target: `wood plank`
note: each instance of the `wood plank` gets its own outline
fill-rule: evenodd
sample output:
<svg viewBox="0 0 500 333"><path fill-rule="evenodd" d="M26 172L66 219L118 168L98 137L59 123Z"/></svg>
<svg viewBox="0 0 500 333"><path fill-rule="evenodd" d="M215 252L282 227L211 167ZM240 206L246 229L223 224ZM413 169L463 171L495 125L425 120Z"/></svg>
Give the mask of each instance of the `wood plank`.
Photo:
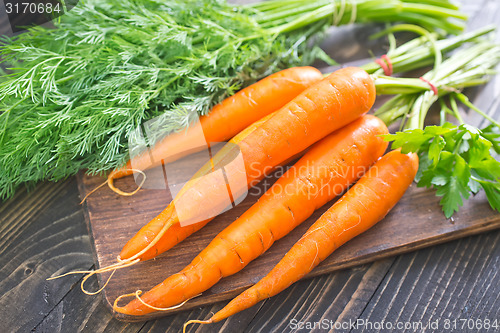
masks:
<svg viewBox="0 0 500 333"><path fill-rule="evenodd" d="M335 322L346 322L357 319L364 309L367 301L374 293L394 261L393 257L375 262L329 274L298 282L289 288L288 292L280 294L266 301L261 310L262 315L252 321L246 331L251 332L265 332L269 331L282 332L295 332L299 331L316 332L324 332L335 326ZM350 330L337 330L341 332ZM304 325L301 331L300 325Z"/></svg>
<svg viewBox="0 0 500 333"><path fill-rule="evenodd" d="M498 282L498 267L500 260L500 231L488 233L455 241L452 243L431 248L398 257L371 300L365 310L359 318L367 322L379 322L383 321L392 323L403 322L428 324L438 322L440 329L415 329L406 331L448 331L444 328L445 320L455 321L459 325L463 325L465 320L488 320L492 322L500 317L500 286ZM459 326L449 331L487 331L475 327ZM355 331L374 331L360 328ZM488 331L497 331L496 328Z"/></svg>
<svg viewBox="0 0 500 333"><path fill-rule="evenodd" d="M115 320L107 309L102 301L101 297L93 297L84 295L76 284L68 293L32 331L36 333L54 333L77 332L93 332L91 333L110 332L135 333L140 331L147 324L143 323L126 323ZM91 288L98 288L97 279L90 279L88 285Z"/></svg>
<svg viewBox="0 0 500 333"><path fill-rule="evenodd" d="M142 333L153 333L176 332L182 332L184 323L191 319L208 318L211 313L215 313L222 308L224 304L220 302L200 308L200 307L192 309L192 310L179 313L173 316L169 316L152 321L147 322L141 332ZM210 325L189 325L186 331L188 333L208 333L212 332L225 333L232 333L240 331L245 327L247 327L252 320L262 307L258 305L243 312L231 317L224 321Z"/></svg>
<svg viewBox="0 0 500 333"><path fill-rule="evenodd" d="M401 201L387 217L372 229L347 244L326 260L311 273L310 277L369 262L435 244L500 227L500 215L490 209L484 195L480 194L467 201L460 213L451 220L447 220L441 213L437 198L432 190L416 188L413 184ZM96 254L100 267L112 264L125 242L145 223L155 216L170 200L167 191L155 190L143 190L132 197L119 197L106 187L90 196L87 202L89 224L95 245ZM110 307L116 297L122 294L132 292L138 289L147 290L182 268L220 231L250 207L258 198L251 194L235 208L221 215L203 229L155 260L140 263L133 267L117 271L105 290L105 299ZM201 296L190 301L182 307L171 313L231 298L257 281L271 269L283 255L304 232L331 204L329 204L314 213L314 215L285 238L276 242L269 251L246 267L243 271L224 279ZM102 182L102 178L81 174L79 184L83 196ZM120 320L143 320L166 315L166 311L138 318L129 316L117 315ZM118 182L122 188L130 190L136 186L131 176ZM107 273L100 277L101 282L107 278Z"/></svg>
<svg viewBox="0 0 500 333"><path fill-rule="evenodd" d="M52 281L45 281L49 276L66 271L88 269L93 265L89 239L81 209L74 210L78 207L76 192L76 179L55 184L47 183L41 184L27 195L23 189L12 199L2 204L0 211L0 268L0 302L2 327L6 327L11 332L26 332L32 330L65 296L78 280L79 276L70 276L66 278Z"/></svg>

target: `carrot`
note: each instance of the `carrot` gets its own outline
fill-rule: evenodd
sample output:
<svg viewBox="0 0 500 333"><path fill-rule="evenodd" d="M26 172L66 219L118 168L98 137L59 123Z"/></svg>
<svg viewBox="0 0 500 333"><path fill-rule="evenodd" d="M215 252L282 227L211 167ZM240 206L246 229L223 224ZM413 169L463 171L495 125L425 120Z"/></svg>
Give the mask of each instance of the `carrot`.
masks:
<svg viewBox="0 0 500 333"><path fill-rule="evenodd" d="M122 168L115 170L108 175L108 182L114 190L113 180L132 174L134 169L145 170L176 160L192 152L194 148L203 149L200 143L224 142L228 140L251 124L265 116L279 109L308 87L324 78L321 72L313 67L306 66L304 67L292 67L273 74L243 89L212 108L210 113L201 117L198 126L191 127L184 131L170 134L160 141L150 150L131 159ZM202 132L205 137L199 137Z"/></svg>
<svg viewBox="0 0 500 333"><path fill-rule="evenodd" d="M155 246L144 252L141 256L141 260L147 260L155 257L155 256L168 250L192 234L200 229L213 219L210 218L200 222L183 226L178 223L171 226L156 244ZM257 128L271 117L274 113L268 115L252 124L242 131L229 141L229 145L225 145L221 150L191 178L195 180L212 172L214 167L218 165L223 158L233 146L239 143ZM141 228L133 239L125 244L120 254L120 258L127 259L138 253L145 248L142 242L135 242L135 239L153 237L157 235L163 226L161 220L164 215L173 213L170 211L164 211L162 216L161 214L156 218L161 221L158 223L154 220ZM178 195L182 195L185 191L192 183L182 188Z"/></svg>
<svg viewBox="0 0 500 333"><path fill-rule="evenodd" d="M234 146L227 148L216 163L224 165L228 180L240 177L242 173L246 173L246 186L250 187L265 176L266 172L307 148L312 144L335 130L344 126L368 111L375 101L375 88L373 80L364 70L353 67L347 67L334 72L321 81L308 88L262 123L241 137L237 147ZM169 228L185 220L209 222L226 203L227 193L227 186L214 172L203 177L199 177L188 183L167 207L136 234L125 246L120 254L119 259L129 261L137 259L143 260L158 254L176 244L178 239L167 239L168 246L164 246L160 240ZM244 163L244 170L228 157L241 152ZM182 210L188 215L180 219L178 213L180 206L189 207ZM185 230L186 238L191 230ZM236 195L243 190L238 187Z"/></svg>
<svg viewBox="0 0 500 333"><path fill-rule="evenodd" d="M182 188L176 197L184 197L188 202L190 193L185 193L189 189L196 189L195 183L199 182L202 176L208 176L212 183L221 183L219 179L212 177L210 173L216 166L223 165L240 151L234 147L252 133L275 114L270 112L284 104L313 83L323 79L323 75L316 69L311 67L296 67L276 73L241 91L214 108L210 114L201 118L200 122L207 131L205 135L207 142L222 141L233 135L238 130L254 119L259 119L240 132L194 175L192 180ZM132 240L128 242L117 259L117 263L91 271L76 271L63 274L49 279L59 278L70 274L87 273L81 283L82 291L90 295L98 293L106 286L115 270L133 265L140 260L147 260L169 249L208 223L213 217L185 226L181 226L178 221L173 204L170 204L165 210L138 232ZM175 145L186 147L192 146L193 142L191 138L200 131L188 129L186 135L176 134L166 138L149 153L134 160L133 167L151 168L151 161L161 159L161 164L182 157L182 150L175 150L166 157L164 150L168 150L168 146ZM85 196L82 202L91 194L99 188L107 183L112 190L123 195L132 195L138 191L140 187L132 192L126 193L114 187L113 180L131 174L134 170L143 173L141 169L128 169L133 163L129 161L128 166L112 172L106 181ZM85 282L94 274L107 272L113 271L104 286L95 292L89 292L84 287ZM296 152L289 156L285 154L286 159L276 165L285 163L297 157L302 152ZM173 213L177 222L166 226L164 222L170 218ZM261 175L254 177L253 182L263 178L270 169L262 170ZM161 237L162 240L158 247L153 247ZM224 182L224 189L229 190ZM221 207L216 206L213 210Z"/></svg>
<svg viewBox="0 0 500 333"><path fill-rule="evenodd" d="M114 306L115 311L131 315L141 315L181 303L208 289L222 278L233 274L241 270L251 261L263 253L277 240L283 237L305 220L317 209L344 191L348 186L359 178L385 151L387 144L379 135L389 133L383 122L374 116L366 115L329 135L312 146L308 152L290 169L247 211L239 218L215 237L213 241L185 268L181 272L171 276L148 292L142 298L136 299L123 307L117 306L118 298Z"/></svg>
<svg viewBox="0 0 500 333"><path fill-rule="evenodd" d="M313 224L299 241L288 251L284 257L264 278L235 298L209 319L205 321L198 321L194 320L186 323L185 327L190 323L215 323L252 306L263 300L279 293L303 277L340 246L370 228L384 217L400 199L415 177L418 167L418 156L414 154L404 154L396 150L388 153L373 165L368 172Z"/></svg>

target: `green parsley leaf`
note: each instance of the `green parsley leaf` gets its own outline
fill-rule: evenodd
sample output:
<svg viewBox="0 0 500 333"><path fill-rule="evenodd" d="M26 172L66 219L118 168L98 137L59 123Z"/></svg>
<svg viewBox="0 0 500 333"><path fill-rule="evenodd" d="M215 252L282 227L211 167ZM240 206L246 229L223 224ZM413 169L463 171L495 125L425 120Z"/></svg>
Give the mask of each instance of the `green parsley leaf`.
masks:
<svg viewBox="0 0 500 333"><path fill-rule="evenodd" d="M391 134L383 135L383 138L387 141L392 142L392 148L394 149L401 148L403 153L414 152L418 151L424 144L427 144L430 139L434 136L419 129L414 129L412 130L405 131L403 132L399 132L395 135Z"/></svg>
<svg viewBox="0 0 500 333"><path fill-rule="evenodd" d="M494 149L497 154L500 154L500 128L492 124L482 130L482 136L491 143Z"/></svg>
<svg viewBox="0 0 500 333"><path fill-rule="evenodd" d="M428 155L429 159L433 161L433 165L436 166L439 161L440 155L442 151L446 145L446 141L440 136L435 136L431 142L429 146Z"/></svg>
<svg viewBox="0 0 500 333"><path fill-rule="evenodd" d="M488 200L492 208L500 211L500 162L493 157L500 134L490 127L486 128L484 132L469 125L456 126L446 122L441 126L429 126L422 130L407 130L383 136L386 141L392 141L394 149L400 147L406 152L417 152L420 158L419 169L416 180L419 187L431 187L436 189L436 195L442 197L440 204L446 217L451 217L463 205L463 201L469 198L472 193L476 193L482 188L484 189Z"/></svg>
<svg viewBox="0 0 500 333"><path fill-rule="evenodd" d="M498 211L500 211L500 186L498 182L494 183L490 182L481 182L481 185L485 191L489 203L492 208Z"/></svg>
<svg viewBox="0 0 500 333"><path fill-rule="evenodd" d="M443 196L440 202L446 217L449 218L453 215L453 213L458 211L459 207L463 205L462 197L467 200L470 195L470 189L468 185L470 177L470 170L465 160L460 155L454 154L448 157L453 160L451 171L452 170L447 183L443 185L437 186L436 196Z"/></svg>

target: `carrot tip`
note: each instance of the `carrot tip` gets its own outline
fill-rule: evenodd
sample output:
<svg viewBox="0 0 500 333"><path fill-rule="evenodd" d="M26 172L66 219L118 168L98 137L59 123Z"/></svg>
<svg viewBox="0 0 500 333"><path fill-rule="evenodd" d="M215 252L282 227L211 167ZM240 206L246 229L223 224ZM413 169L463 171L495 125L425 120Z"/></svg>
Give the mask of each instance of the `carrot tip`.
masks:
<svg viewBox="0 0 500 333"><path fill-rule="evenodd" d="M176 309L181 307L190 300L201 295L202 294L198 294L187 299L181 303L178 304L174 306L163 308L153 306L143 301L139 296L141 293L136 292L135 295L138 300L144 305L154 310L161 311L166 311Z"/></svg>
<svg viewBox="0 0 500 333"><path fill-rule="evenodd" d="M113 176L115 173L113 172L109 174L107 180L102 183L85 195L85 196L80 203L80 205L84 203L88 197L99 189L106 184L108 184L108 187L116 193L123 196L131 196L137 193L142 187L143 186L146 179L146 175L143 171L136 169L131 169L133 168L129 169L127 169L134 172L138 172L142 174L143 176L141 182L135 190L131 192L126 192L122 191L115 186L113 182L114 180Z"/></svg>
<svg viewBox="0 0 500 333"><path fill-rule="evenodd" d="M125 192L117 188L114 184L114 179L112 176L114 175L113 171L109 176L106 182L107 183L109 188L116 193L123 196L131 196L135 194L141 189L145 182L146 178L146 174L142 171L138 169L137 169L129 168L131 169L126 169L128 170L142 174L143 178L142 178L141 182L135 190L131 192Z"/></svg>
<svg viewBox="0 0 500 333"><path fill-rule="evenodd" d="M90 295L95 295L101 292L107 285L116 271L118 269L127 267L131 266L140 261L140 259L133 260L121 260L114 264L104 267L98 269L93 271L73 271L69 272L59 275L47 278L46 280L52 280L74 274L87 274L83 278L81 284L81 289L85 294ZM102 287L96 291L92 292L85 289L84 285L87 280L92 276L99 273L104 273L109 271L113 271L112 272Z"/></svg>
<svg viewBox="0 0 500 333"><path fill-rule="evenodd" d="M85 195L85 196L79 204L82 205L90 195L97 191L97 190L103 186L107 183L108 183L108 180L106 180L106 181L102 183L98 186Z"/></svg>
<svg viewBox="0 0 500 333"><path fill-rule="evenodd" d="M185 323L184 322L183 329L183 333L185 333L188 325L197 323L200 324L208 324L212 323L212 319L207 319L209 320L203 320L205 321L199 320L190 320Z"/></svg>
<svg viewBox="0 0 500 333"><path fill-rule="evenodd" d="M119 312L121 312L117 310L121 308L123 307L119 307L117 304L120 300L126 297L130 297L134 296L138 297L142 292L141 290L137 290L133 293L125 294L118 296L115 300L113 304L113 311Z"/></svg>
<svg viewBox="0 0 500 333"><path fill-rule="evenodd" d="M115 300L113 304L113 311L123 313L127 313L120 309L124 309L124 307L121 307L116 304L122 299L126 297L130 297L134 296L145 306L158 311L166 311L175 309L181 307L190 300L201 295L201 294L196 295L187 299L181 303L177 305L169 307L163 308L156 307L146 303L140 296L143 292L140 290L136 290L135 292L118 296Z"/></svg>
<svg viewBox="0 0 500 333"><path fill-rule="evenodd" d="M81 288L82 292L88 295L95 295L101 292L107 285L116 271L116 269L114 269L102 287L96 291L92 292L89 291L85 289L84 285L87 280L93 275L96 274L96 271L90 273L85 276L82 280L81 284Z"/></svg>

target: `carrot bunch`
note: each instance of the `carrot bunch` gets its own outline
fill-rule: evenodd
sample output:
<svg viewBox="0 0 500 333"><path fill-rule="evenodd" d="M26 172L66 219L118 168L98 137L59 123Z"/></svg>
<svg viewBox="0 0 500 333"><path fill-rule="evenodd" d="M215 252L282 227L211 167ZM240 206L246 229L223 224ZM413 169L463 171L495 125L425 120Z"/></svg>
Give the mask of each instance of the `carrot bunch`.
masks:
<svg viewBox="0 0 500 333"><path fill-rule="evenodd" d="M316 210L344 192L361 177L364 177L314 224L271 273L258 284L244 293L207 321L191 321L187 323L212 323L225 318L279 292L309 272L340 245L382 219L403 194L415 175L418 163L415 155L405 155L395 151L380 160L388 145L383 136L389 134L386 125L379 118L366 114L375 102L375 85L371 76L361 68L348 67L339 70L313 84L276 111L264 110L258 115L259 119L238 133L206 164L192 178L161 213L137 233L123 248L116 264L91 272L83 279L82 284L93 274L129 266L139 261L149 259L167 250L212 220L223 206L228 185L218 179L213 171L216 166L224 166L227 179L240 174L245 174L244 188L250 187L266 175L267 171L308 150L252 207L214 238L210 244L181 271L168 277L161 283L142 295L140 290L119 296L113 306L115 312L135 316L176 308L210 288L223 278L237 273L308 218ZM129 174L130 165L110 175L109 180ZM235 153L241 154L244 169L232 164ZM189 138L170 136L164 142L171 140L189 144ZM122 307L118 304L123 298L135 295L134 299ZM165 157L160 163L173 161L180 152ZM188 216L179 216L178 206L184 206ZM182 218L196 222L185 227L181 226ZM143 155L137 160L146 168L147 157ZM225 134L211 133L226 138L236 130L229 130ZM211 120L205 117L201 126L209 126Z"/></svg>
<svg viewBox="0 0 500 333"><path fill-rule="evenodd" d="M230 302L222 309L205 321L193 320L187 322L184 327L192 323L208 324L217 322L248 308L267 298L272 297L303 277L338 248L345 243L370 228L379 221L382 220L403 195L412 182L418 170L418 157L415 153L403 154L398 149L390 152L376 162L360 180L350 189L328 210L317 220L285 255L277 265L264 277L256 284L246 290Z"/></svg>
<svg viewBox="0 0 500 333"><path fill-rule="evenodd" d="M114 311L130 315L143 315L154 311L167 309L176 306L205 291L223 278L232 275L244 268L250 262L268 250L275 241L282 238L310 216L316 210L343 192L353 183L374 163L382 156L388 145L381 136L389 132L383 122L374 116L365 115L327 136L313 145L307 153L290 169L249 209L239 218L216 236L212 241L191 263L178 273L171 276L141 297L120 308L117 303L121 297L115 302Z"/></svg>
<svg viewBox="0 0 500 333"><path fill-rule="evenodd" d="M145 226L125 245L120 254L118 266L136 260L147 260L169 249L208 223L224 205L223 194L227 193L226 185L210 173L218 166L224 166L228 159L236 154L235 149L240 149L245 161L245 169L252 171L247 173L247 187L250 187L264 177L266 172L292 158L321 137L337 128L341 127L367 110L361 111L349 112L349 105L336 116L342 120L334 124L322 123L322 116L327 121L332 115L321 115L316 118L317 124L303 129L299 128L303 119L297 119L299 127L294 125L286 119L294 120L293 112L298 114L303 107L305 118L315 115L311 112L318 106L316 100L328 104L323 98L329 92L316 84L322 79L322 74L316 69L309 67L287 69L272 75L239 92L214 108L209 115L201 117L198 128L201 127L206 142L222 141L236 135L222 151L203 167L181 191L167 208ZM400 71L407 67L412 68L432 63L435 48L447 53L465 42L473 42L479 37L492 31L491 26L456 37L432 43L423 36L390 50L390 55L394 64L394 71ZM108 178L109 185L113 188L113 180L131 173L134 167L143 170L157 165L170 162L181 156L186 147L192 146L194 128L182 133L177 133L168 136L150 151L131 160L122 168L111 173ZM402 87L397 78L393 79L385 76L375 75L375 85L377 93L392 94ZM177 215L176 207L182 206L184 211L193 212L192 219L200 222L181 227L182 218ZM346 92L362 93L365 88L359 86L345 87ZM374 63L361 67L370 72L375 72L378 65ZM211 217L205 219L200 217L207 211L211 211ZM421 89L430 89L423 81L419 80ZM294 100L294 96L308 87L308 93L304 92ZM208 206L203 198L210 198ZM232 171L238 173L236 166ZM322 130L319 136L314 135ZM310 126L309 120L304 120ZM300 144L293 144L293 140Z"/></svg>
<svg viewBox="0 0 500 333"><path fill-rule="evenodd" d="M295 82L284 86L284 92L280 103L289 98L293 93L308 87L281 108L253 123L235 136L188 181L168 206L138 232L123 248L116 263L93 271L85 271L71 272L51 279L74 273L87 273L81 283L82 290L88 294L96 294L106 286L107 281L99 291L91 292L85 290L84 284L92 275L131 266L140 261L150 259L169 249L208 223L227 206L228 190L232 192L229 200L234 201L242 192L259 181L276 166L286 163L301 154L313 144L334 131L343 127L369 111L375 100L375 88L374 81L366 71L355 67L348 67L339 70L312 84L318 78L318 71L310 68L299 69L308 79L301 84ZM249 102L256 91L264 91L271 86L277 93L280 89L275 80L271 76L268 81L242 91L233 101L244 97L250 109L257 112L259 108ZM227 183L213 169L220 166L224 168L226 179L245 179L234 189L229 189ZM108 181L112 186L112 179L131 173L125 168L111 175ZM188 142L179 135L172 138L166 137L166 141ZM144 167L148 167L145 154L138 157ZM203 122L207 128L212 124L209 115ZM243 165L235 163L234 155L239 155ZM226 110L221 107L215 113L214 119ZM290 70L289 74L295 75L295 80L300 79L296 70ZM265 112L260 111L259 117L270 111L268 107ZM226 137L236 130L231 130L222 136ZM176 154L172 154L170 160L176 159ZM187 221L190 225L184 226L180 224ZM279 79L284 73L274 76ZM229 119L236 116L229 114ZM247 118L253 120L255 116Z"/></svg>
<svg viewBox="0 0 500 333"><path fill-rule="evenodd" d="M190 127L185 131L170 134L155 144L154 148L138 155L129 160L122 168L115 170L108 175L108 182L111 188L116 191L112 181L132 174L134 169L145 170L174 161L191 153L195 149L204 149L199 145L200 139L207 143L227 141L253 123L282 107L309 86L323 79L321 72L314 67L306 66L304 67L292 67L273 74L241 90L214 107L211 112L199 118L199 123ZM203 138L198 137L203 133Z"/></svg>
<svg viewBox="0 0 500 333"><path fill-rule="evenodd" d="M382 156L388 145L381 136L389 132L383 122L374 116L360 116L368 111L375 99L374 81L363 70L356 68L343 68L307 89L282 108L236 136L233 141L238 143L247 164L249 160L270 167L272 159L281 163L288 157L305 149L313 142L317 141L299 161L288 171L244 214L224 230L186 267L140 297L142 291L120 296L115 302L114 311L130 315L143 315L154 311L167 310L180 305L216 284L220 279L236 273L267 250L277 240L283 237L305 220L317 209L343 192ZM166 219L168 225L175 216L176 197L173 202L150 226L145 226L123 249L133 249L137 253L128 258L141 259L165 249L162 238L151 240L151 226L164 228L161 219ZM123 297L136 295L136 299L122 307L118 303ZM248 173L248 185L260 175ZM200 183L196 181L188 186L198 187ZM211 193L218 187L214 184L210 188ZM130 244L144 244L133 248ZM176 242L170 238L169 246ZM142 246L149 248L145 253ZM181 190L180 195L187 193ZM288 155L282 156L286 150Z"/></svg>
<svg viewBox="0 0 500 333"><path fill-rule="evenodd" d="M283 290L306 274L342 244L364 231L383 218L402 196L414 178L418 167L418 158L415 154L407 155L395 150L381 158L388 146L382 137L388 133L386 125L375 116L364 115L371 107L375 98L374 82L366 72L358 68L344 68L333 73L304 91L280 109L266 116L235 136L231 141L240 147L246 166L259 164L261 173L247 172L247 185L251 186L263 173L265 169L279 164L309 147L308 151L246 212L224 230L181 271L168 277L161 283L144 294L140 290L116 298L113 310L123 314L137 316L178 307L211 287L223 278L235 274L270 248L275 241L282 238L310 216L316 210L347 190L352 184L357 183L316 222L283 259L262 281L236 298L223 309L206 321L191 321L187 323L210 323L219 321ZM210 219L192 225L188 228L181 227L175 206L194 187L199 196L189 196L194 212L201 203L197 199L210 197L212 206L217 205L218 191L223 191L224 186L208 179L204 182L197 178L187 184L165 210L129 241L120 254L121 260L145 260L175 245L179 238L165 237L170 232L184 231L183 236L207 223ZM222 162L228 153L223 147L219 157L215 156L211 165ZM134 299L122 307L118 304L123 298L135 295ZM210 167L206 165L196 174L209 176Z"/></svg>
<svg viewBox="0 0 500 333"><path fill-rule="evenodd" d="M297 155L328 134L344 126L369 111L375 100L375 87L372 79L366 72L358 68L350 67L336 71L324 79L309 87L284 106L257 124L252 125L232 139L229 143L236 144L243 158L246 175L246 186L250 187L264 177L267 171ZM211 220L213 217L202 220L185 228L181 227L176 205L183 204L183 212L193 213L192 217L184 215L184 219L200 217L200 206L204 211L215 210L214 216L223 205L227 192L227 188L214 173L208 173L211 164L225 163L225 157L232 154L228 151L234 148L229 147L218 153L209 164L186 185L163 211L140 230L123 248L119 257L119 266L137 259L146 260L167 250ZM243 171L226 164L225 169L229 179ZM176 237L166 237L167 233L176 235ZM201 174L207 177L195 177ZM183 235L177 238L177 232ZM210 198L208 204L206 198Z"/></svg>

